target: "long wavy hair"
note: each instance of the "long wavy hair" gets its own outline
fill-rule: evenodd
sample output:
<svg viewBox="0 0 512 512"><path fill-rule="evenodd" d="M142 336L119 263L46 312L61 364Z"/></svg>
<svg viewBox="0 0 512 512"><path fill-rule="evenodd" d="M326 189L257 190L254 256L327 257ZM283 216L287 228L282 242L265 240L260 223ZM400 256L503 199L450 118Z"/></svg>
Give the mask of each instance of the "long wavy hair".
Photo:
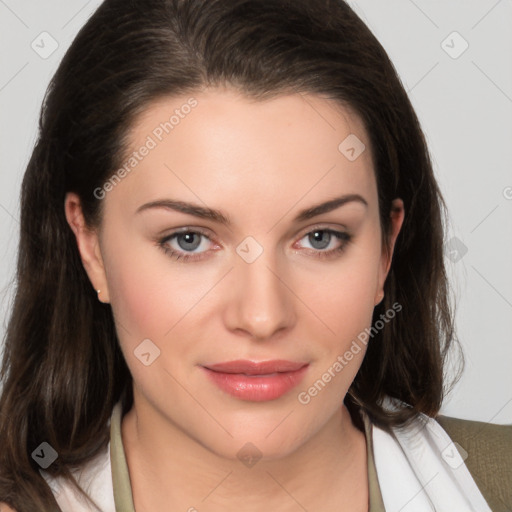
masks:
<svg viewBox="0 0 512 512"><path fill-rule="evenodd" d="M446 207L435 178L425 138L408 96L385 50L353 10L341 0L106 0L77 34L49 85L40 112L38 137L23 179L21 194L21 223L15 294L6 334L0 379L3 386L0 402L0 499L21 512L60 510L31 453L44 440L59 453L47 473L73 480L71 471L103 451L109 442L108 423L114 404L121 399L125 408L131 405L132 379L121 353L110 306L99 302L81 262L76 241L64 215L64 199L68 190L79 194L87 224L97 228L102 218L101 200L93 192L118 170L127 152L127 136L138 115L159 98L192 93L206 86L228 85L257 100L293 93L314 93L351 107L361 118L369 136L378 191L380 219L384 244L390 231L391 200L398 197L404 201L406 216L395 247L383 301L375 308L374 322L397 301L403 309L373 337L346 400L365 409L377 424L389 427L404 425L420 413L437 416L447 389L444 369L449 347L456 341L452 301L443 256ZM393 411L383 407L384 397L395 397L402 405Z"/></svg>

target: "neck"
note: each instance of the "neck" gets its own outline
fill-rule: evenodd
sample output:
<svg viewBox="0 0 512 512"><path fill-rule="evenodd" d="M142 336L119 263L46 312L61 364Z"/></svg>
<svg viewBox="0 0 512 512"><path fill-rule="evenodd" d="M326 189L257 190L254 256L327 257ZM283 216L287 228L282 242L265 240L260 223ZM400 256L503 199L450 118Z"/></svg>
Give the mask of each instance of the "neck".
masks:
<svg viewBox="0 0 512 512"><path fill-rule="evenodd" d="M302 509L311 510L367 510L368 493L365 435L353 424L348 410L343 404L323 427L295 450L285 456L268 460L264 457L254 463L243 463L237 458L222 457L189 435L134 392L134 404L122 421L122 433L136 510L144 510L225 511L241 509L245 512L260 511L263 502L268 509L282 512Z"/></svg>

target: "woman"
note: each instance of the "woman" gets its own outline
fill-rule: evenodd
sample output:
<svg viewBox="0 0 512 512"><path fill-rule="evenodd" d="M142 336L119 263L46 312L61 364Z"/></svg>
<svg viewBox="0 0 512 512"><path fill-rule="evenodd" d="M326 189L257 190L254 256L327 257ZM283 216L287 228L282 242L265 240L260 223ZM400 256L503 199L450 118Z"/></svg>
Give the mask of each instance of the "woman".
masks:
<svg viewBox="0 0 512 512"><path fill-rule="evenodd" d="M236 0L152 0L141 2L106 0L80 31L51 82L40 119L40 135L23 180L17 293L5 343L0 428L4 448L0 457L0 500L18 512L41 510L204 510L349 511L501 510L510 505L510 473L504 461L492 469L503 480L491 485L479 467L510 447L510 428L497 426L481 449L480 424L437 417L447 385L443 381L443 364L455 334L443 258L443 204L418 120L385 51L354 12L344 2ZM465 449L471 441L474 447L465 466ZM470 473L470 458L479 463Z"/></svg>

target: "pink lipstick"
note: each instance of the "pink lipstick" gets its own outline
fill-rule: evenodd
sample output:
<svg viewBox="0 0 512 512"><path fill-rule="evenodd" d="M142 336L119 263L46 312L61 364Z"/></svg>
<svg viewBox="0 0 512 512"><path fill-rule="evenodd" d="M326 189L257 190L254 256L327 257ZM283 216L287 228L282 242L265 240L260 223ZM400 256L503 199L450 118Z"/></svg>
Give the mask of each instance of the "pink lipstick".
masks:
<svg viewBox="0 0 512 512"><path fill-rule="evenodd" d="M308 363L279 360L274 360L258 362L245 360L236 360L222 363L209 364L202 367L210 379L222 390L240 399L250 401L265 401L277 399L298 385L303 378L308 368Z"/></svg>

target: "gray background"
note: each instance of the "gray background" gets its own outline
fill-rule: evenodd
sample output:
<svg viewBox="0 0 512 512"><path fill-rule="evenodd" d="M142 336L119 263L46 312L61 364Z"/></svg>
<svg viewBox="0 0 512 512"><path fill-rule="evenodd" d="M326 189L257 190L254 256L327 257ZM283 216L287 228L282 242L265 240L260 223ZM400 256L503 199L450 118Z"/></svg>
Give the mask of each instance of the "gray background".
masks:
<svg viewBox="0 0 512 512"><path fill-rule="evenodd" d="M451 280L458 297L457 326L468 362L463 377L445 403L442 413L463 418L500 423L512 423L512 199L512 0L351 0L351 4L388 51L410 96L428 140L437 176L450 213L446 259ZM19 225L19 192L21 180L35 140L39 108L47 85L65 51L80 28L101 2L72 0L0 0L0 48L2 65L0 69L0 153L1 157L0 190L0 250L2 261L0 272L0 336L4 333L12 294ZM54 44L59 46L48 56Z"/></svg>

